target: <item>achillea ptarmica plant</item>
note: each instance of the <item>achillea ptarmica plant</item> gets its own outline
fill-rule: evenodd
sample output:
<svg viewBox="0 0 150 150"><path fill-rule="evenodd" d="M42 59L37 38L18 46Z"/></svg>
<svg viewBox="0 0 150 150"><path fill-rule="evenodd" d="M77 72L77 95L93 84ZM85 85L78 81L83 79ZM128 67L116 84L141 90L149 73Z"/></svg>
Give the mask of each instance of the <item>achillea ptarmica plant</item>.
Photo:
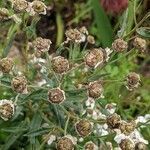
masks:
<svg viewBox="0 0 150 150"><path fill-rule="evenodd" d="M36 51L42 52L40 53L47 52L49 49L51 44L52 44L51 40L42 38L41 37L37 37L32 43L34 49L36 54Z"/></svg>
<svg viewBox="0 0 150 150"><path fill-rule="evenodd" d="M102 97L103 93L103 88L100 82L98 81L93 81L95 82L90 82L88 88L88 92L89 96L93 98L97 98Z"/></svg>
<svg viewBox="0 0 150 150"><path fill-rule="evenodd" d="M26 11L26 10L28 6L28 2L25 0L11 0L13 9L18 12L22 12Z"/></svg>
<svg viewBox="0 0 150 150"><path fill-rule="evenodd" d="M52 88L54 89L50 89L48 92L48 98L49 102L53 103L54 104L59 104L63 102L66 98L65 96L65 92L59 88Z"/></svg>
<svg viewBox="0 0 150 150"><path fill-rule="evenodd" d="M72 136L65 136L63 137L58 141L57 146L57 150L74 150L75 145L76 143L73 138L70 137Z"/></svg>
<svg viewBox="0 0 150 150"><path fill-rule="evenodd" d="M69 69L69 64L68 60L61 56L59 56L52 58L52 59L51 63L52 61L52 67L55 72L59 74L61 74L67 72Z"/></svg>
<svg viewBox="0 0 150 150"><path fill-rule="evenodd" d="M141 52L145 52L147 44L145 39L139 38L141 37L136 37L134 40L133 44L135 48L141 51Z"/></svg>
<svg viewBox="0 0 150 150"><path fill-rule="evenodd" d="M92 68L96 68L97 67L103 63L105 59L104 54L101 48L95 48L93 49L87 53L85 57L85 61L86 65Z"/></svg>
<svg viewBox="0 0 150 150"><path fill-rule="evenodd" d="M127 42L122 39L118 38L120 39L116 39L112 44L112 49L117 52L121 52L125 51L128 47L128 46Z"/></svg>
<svg viewBox="0 0 150 150"><path fill-rule="evenodd" d="M126 139L121 140L121 143L119 145L121 149L122 150L135 150L135 145L131 140L126 138Z"/></svg>
<svg viewBox="0 0 150 150"><path fill-rule="evenodd" d="M97 145L94 145L96 144L91 141L87 142L84 146L84 149L87 150L98 150L98 149Z"/></svg>
<svg viewBox="0 0 150 150"><path fill-rule="evenodd" d="M13 66L13 62L12 59L8 58L4 58L0 60L0 71L2 71L4 73L8 73L12 70Z"/></svg>
<svg viewBox="0 0 150 150"><path fill-rule="evenodd" d="M4 8L0 8L0 21L5 21L10 19L9 13L8 9Z"/></svg>
<svg viewBox="0 0 150 150"><path fill-rule="evenodd" d="M117 114L115 113L107 117L107 124L110 129L112 129L119 128L121 121L121 117Z"/></svg>
<svg viewBox="0 0 150 150"><path fill-rule="evenodd" d="M91 122L85 119L81 120L75 124L76 131L79 135L80 136L85 137L89 135L92 131L92 126Z"/></svg>
<svg viewBox="0 0 150 150"><path fill-rule="evenodd" d="M27 80L25 76L21 75L14 77L11 82L12 89L16 92L19 93L26 94L27 92Z"/></svg>
<svg viewBox="0 0 150 150"><path fill-rule="evenodd" d="M4 99L5 100L0 100L0 116L3 120L7 121L7 120L11 119L14 114L15 110L15 107L13 101Z"/></svg>
<svg viewBox="0 0 150 150"><path fill-rule="evenodd" d="M136 87L137 89L140 84L141 79L140 81L140 75L134 72L132 72L128 74L126 80L127 83L126 84L127 89L131 91L135 89Z"/></svg>

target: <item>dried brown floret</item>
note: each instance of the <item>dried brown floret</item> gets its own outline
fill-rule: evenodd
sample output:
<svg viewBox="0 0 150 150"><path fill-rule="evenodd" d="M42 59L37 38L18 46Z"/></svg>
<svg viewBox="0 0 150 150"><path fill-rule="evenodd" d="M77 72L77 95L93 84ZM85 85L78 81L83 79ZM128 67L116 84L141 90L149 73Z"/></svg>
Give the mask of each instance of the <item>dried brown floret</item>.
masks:
<svg viewBox="0 0 150 150"><path fill-rule="evenodd" d="M93 81L95 82L90 82L89 86L88 87L88 92L90 97L94 98L98 98L102 96L103 92L103 88L100 82L98 81Z"/></svg>
<svg viewBox="0 0 150 150"><path fill-rule="evenodd" d="M98 147L91 141L89 142L87 142L84 147L85 150L98 150Z"/></svg>
<svg viewBox="0 0 150 150"><path fill-rule="evenodd" d="M35 51L39 51L40 53L47 52L49 50L51 43L52 42L48 39L46 39L39 37L38 36L35 40L34 42L33 40L32 46L33 44L33 49L34 47Z"/></svg>
<svg viewBox="0 0 150 150"><path fill-rule="evenodd" d="M146 144L145 144L141 142L137 143L135 146L135 150L148 150Z"/></svg>
<svg viewBox="0 0 150 150"><path fill-rule="evenodd" d="M146 49L147 44L145 39L143 39L138 37L137 36L134 40L133 44L135 48L139 49L141 52L144 52Z"/></svg>
<svg viewBox="0 0 150 150"><path fill-rule="evenodd" d="M10 100L0 100L0 117L4 120L6 121L10 119L10 117L11 119L14 114L14 111L15 107L12 101Z"/></svg>
<svg viewBox="0 0 150 150"><path fill-rule="evenodd" d="M127 81L126 85L127 89L132 90L136 88L140 85L140 80L141 82L139 74L135 73L136 72L132 72L128 74L126 79Z"/></svg>
<svg viewBox="0 0 150 150"><path fill-rule="evenodd" d="M62 103L65 99L65 92L59 88L52 88L54 89L50 89L48 93L48 98L49 102L56 104L58 104Z"/></svg>
<svg viewBox="0 0 150 150"><path fill-rule="evenodd" d="M132 133L135 129L136 125L135 121L128 122L122 121L121 120L120 127L121 132L125 134L126 135L128 135Z"/></svg>
<svg viewBox="0 0 150 150"><path fill-rule="evenodd" d="M84 120L80 120L80 121L76 123L75 128L76 126L76 130L79 135L83 137L87 136L91 133L92 129L92 125L90 121L83 119Z"/></svg>
<svg viewBox="0 0 150 150"><path fill-rule="evenodd" d="M41 14L45 15L46 13L46 8L47 8L45 4L42 2L38 0L34 0L31 4L32 7L35 13L40 14Z"/></svg>
<svg viewBox="0 0 150 150"><path fill-rule="evenodd" d="M15 11L20 12L26 11L26 10L28 6L28 2L25 0L12 0L12 5Z"/></svg>
<svg viewBox="0 0 150 150"><path fill-rule="evenodd" d="M9 12L6 8L0 8L0 21L5 21L10 19Z"/></svg>
<svg viewBox="0 0 150 150"><path fill-rule="evenodd" d="M8 73L12 70L13 66L13 61L9 58L4 58L0 60L0 70L4 73Z"/></svg>
<svg viewBox="0 0 150 150"><path fill-rule="evenodd" d="M71 139L66 137L64 137L60 139L57 144L57 150L74 150L74 145Z"/></svg>
<svg viewBox="0 0 150 150"><path fill-rule="evenodd" d="M122 150L135 150L135 144L129 139L123 139L119 145L121 149Z"/></svg>
<svg viewBox="0 0 150 150"><path fill-rule="evenodd" d="M19 93L23 93L23 94L27 92L27 81L25 76L20 75L20 76L15 77L13 78L11 83L13 90Z"/></svg>
<svg viewBox="0 0 150 150"><path fill-rule="evenodd" d="M107 123L108 127L112 129L119 128L121 121L121 117L117 114L115 113L107 117Z"/></svg>
<svg viewBox="0 0 150 150"><path fill-rule="evenodd" d="M89 53L87 53L85 57L85 61L86 65L90 67L95 68L104 62L104 54L101 48L97 49L99 48L94 48L96 49L91 49L93 50L89 51Z"/></svg>
<svg viewBox="0 0 150 150"><path fill-rule="evenodd" d="M127 42L122 39L116 39L112 44L112 49L116 51L117 52L121 52L125 51L128 47L128 46Z"/></svg>
<svg viewBox="0 0 150 150"><path fill-rule="evenodd" d="M64 72L68 71L69 67L69 63L68 60L63 57L59 56L55 57L52 59L52 67L55 72L61 74L62 73L66 73Z"/></svg>

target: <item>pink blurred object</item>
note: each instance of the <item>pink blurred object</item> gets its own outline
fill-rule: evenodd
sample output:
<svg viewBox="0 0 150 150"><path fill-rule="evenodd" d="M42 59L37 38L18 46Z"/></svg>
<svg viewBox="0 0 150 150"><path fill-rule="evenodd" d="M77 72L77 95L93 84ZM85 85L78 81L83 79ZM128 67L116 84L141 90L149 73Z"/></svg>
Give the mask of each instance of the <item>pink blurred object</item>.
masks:
<svg viewBox="0 0 150 150"><path fill-rule="evenodd" d="M128 6L128 0L102 0L100 1L101 5L108 14L110 14L114 15L122 13Z"/></svg>

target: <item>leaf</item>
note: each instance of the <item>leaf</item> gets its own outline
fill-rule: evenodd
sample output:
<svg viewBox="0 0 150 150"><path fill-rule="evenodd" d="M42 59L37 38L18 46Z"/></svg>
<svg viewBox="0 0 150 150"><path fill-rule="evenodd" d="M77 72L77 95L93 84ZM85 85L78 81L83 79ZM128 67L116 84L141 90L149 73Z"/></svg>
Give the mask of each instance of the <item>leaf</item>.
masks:
<svg viewBox="0 0 150 150"><path fill-rule="evenodd" d="M102 43L103 47L110 47L112 43L113 37L112 28L109 20L104 11L100 5L100 4L99 0L92 0L93 13L94 13L95 20L97 27L98 37Z"/></svg>
<svg viewBox="0 0 150 150"><path fill-rule="evenodd" d="M145 38L150 38L150 27L148 30L146 27L142 27L137 29L136 28L136 32L141 36Z"/></svg>

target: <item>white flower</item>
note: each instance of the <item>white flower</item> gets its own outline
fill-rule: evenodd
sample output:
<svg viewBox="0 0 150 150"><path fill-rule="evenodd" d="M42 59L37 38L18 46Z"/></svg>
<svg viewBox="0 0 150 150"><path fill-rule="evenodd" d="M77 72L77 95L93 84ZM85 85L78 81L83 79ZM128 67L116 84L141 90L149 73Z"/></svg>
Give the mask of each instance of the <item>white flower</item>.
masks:
<svg viewBox="0 0 150 150"><path fill-rule="evenodd" d="M125 134L119 134L117 135L116 135L114 139L116 143L120 144L122 140L126 139L130 139L131 140L128 135L127 137Z"/></svg>
<svg viewBox="0 0 150 150"><path fill-rule="evenodd" d="M106 124L102 124L104 125L97 124L98 134L100 134L102 136L108 135L109 134L108 129L108 125Z"/></svg>
<svg viewBox="0 0 150 150"><path fill-rule="evenodd" d="M56 140L56 136L54 135L50 135L50 136L47 142L48 145L51 145L53 142L54 141Z"/></svg>
<svg viewBox="0 0 150 150"><path fill-rule="evenodd" d="M85 104L88 108L93 109L95 105L95 100L93 98L89 97L88 98Z"/></svg>
<svg viewBox="0 0 150 150"><path fill-rule="evenodd" d="M115 113L116 109L116 104L114 103L110 103L112 104L107 104L105 107L106 110L111 114Z"/></svg>
<svg viewBox="0 0 150 150"><path fill-rule="evenodd" d="M110 58L110 56L109 56L113 51L113 50L107 47L106 49L105 47L106 57L106 61L107 63Z"/></svg>
<svg viewBox="0 0 150 150"><path fill-rule="evenodd" d="M70 135L66 135L65 137L71 139L72 142L75 146L77 143L77 138Z"/></svg>

